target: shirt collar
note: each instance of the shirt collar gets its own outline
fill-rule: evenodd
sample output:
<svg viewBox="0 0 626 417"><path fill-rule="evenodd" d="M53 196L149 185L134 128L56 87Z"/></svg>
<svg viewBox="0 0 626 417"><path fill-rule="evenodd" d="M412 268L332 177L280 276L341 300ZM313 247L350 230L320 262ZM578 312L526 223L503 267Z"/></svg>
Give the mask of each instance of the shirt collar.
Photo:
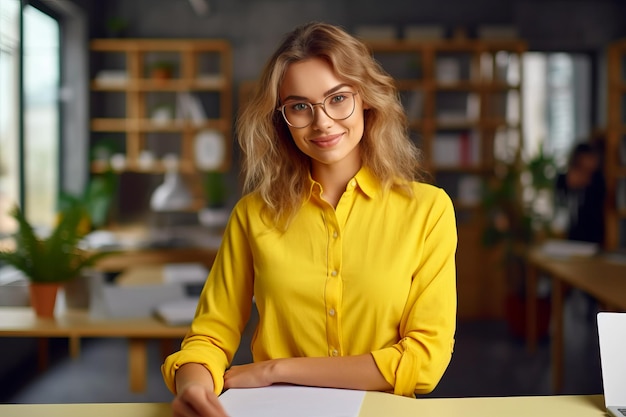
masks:
<svg viewBox="0 0 626 417"><path fill-rule="evenodd" d="M358 186L361 190L367 197L372 198L381 190L381 186L380 182L372 173L369 168L363 166L357 173L354 178Z"/></svg>
<svg viewBox="0 0 626 417"><path fill-rule="evenodd" d="M357 173L348 183L347 187L358 187L368 198L372 198L382 189L380 182L372 173L369 168L363 166ZM319 196L322 192L322 186L311 177L309 172L310 190L309 188L308 199L313 195Z"/></svg>

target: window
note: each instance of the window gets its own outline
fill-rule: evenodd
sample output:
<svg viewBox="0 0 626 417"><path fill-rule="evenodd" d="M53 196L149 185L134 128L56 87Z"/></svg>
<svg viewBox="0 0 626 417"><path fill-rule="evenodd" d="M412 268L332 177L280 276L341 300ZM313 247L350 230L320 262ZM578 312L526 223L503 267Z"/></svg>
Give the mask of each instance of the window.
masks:
<svg viewBox="0 0 626 417"><path fill-rule="evenodd" d="M522 91L524 109L522 122L524 131L522 154L524 160L529 161L538 155L541 148L546 156L552 157L558 170L565 167L570 152L577 142L589 140L591 119L591 56L579 53L549 53L531 52L524 54L522 61L525 80ZM529 188L525 190L525 201L532 207L534 212L545 219L550 219L555 217L554 194L550 188L536 193ZM525 184L530 185L530 178L526 177Z"/></svg>
<svg viewBox="0 0 626 417"><path fill-rule="evenodd" d="M60 137L59 115L60 111L58 94L59 90L60 61L59 48L59 24L54 18L31 6L26 6L23 11L23 78L24 92L23 96L24 142L24 205L27 217L33 224L50 226L54 223L59 187L59 153Z"/></svg>
<svg viewBox="0 0 626 417"><path fill-rule="evenodd" d="M550 53L530 52L523 55L523 68L525 80L522 93L524 106L523 132L524 156L533 157L541 144L546 152L554 157L559 166L564 166L569 152L576 142L589 139L590 131L591 99L591 57L581 53Z"/></svg>
<svg viewBox="0 0 626 417"><path fill-rule="evenodd" d="M19 87L19 41L20 9L18 0L0 1L0 237L14 230L16 225L8 215L10 208L19 201L20 197L20 167L19 148L20 127L19 118L20 96Z"/></svg>
<svg viewBox="0 0 626 417"><path fill-rule="evenodd" d="M16 203L22 205L31 222L39 226L51 226L54 221L59 190L60 108L58 97L60 74L60 29L57 19L30 5L20 6L20 0L1 0L0 5L0 236L10 233L17 227L8 213Z"/></svg>

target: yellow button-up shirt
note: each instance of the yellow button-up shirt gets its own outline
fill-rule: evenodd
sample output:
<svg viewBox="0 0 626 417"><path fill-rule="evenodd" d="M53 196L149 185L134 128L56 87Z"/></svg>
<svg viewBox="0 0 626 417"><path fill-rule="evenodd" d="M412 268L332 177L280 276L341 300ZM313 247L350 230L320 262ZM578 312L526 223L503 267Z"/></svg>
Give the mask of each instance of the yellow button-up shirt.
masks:
<svg viewBox="0 0 626 417"><path fill-rule="evenodd" d="M223 237L223 241L200 298L195 317L179 351L169 356L162 367L165 383L175 393L174 375L179 366L192 362L203 364L212 374L217 394L223 389L223 376L239 345L240 337L249 317L254 295L259 314L259 322L252 341L253 361L290 357L344 356L371 353L382 375L394 388L394 393L408 396L432 391L449 363L453 347L456 316L456 275L455 271L456 225L452 203L441 189L417 182L411 183L414 195L410 197L399 191L385 191L365 167L350 181L335 209L321 198L321 184L312 181L311 193L285 232L270 227L260 217L264 202L255 194L245 196L235 206Z"/></svg>

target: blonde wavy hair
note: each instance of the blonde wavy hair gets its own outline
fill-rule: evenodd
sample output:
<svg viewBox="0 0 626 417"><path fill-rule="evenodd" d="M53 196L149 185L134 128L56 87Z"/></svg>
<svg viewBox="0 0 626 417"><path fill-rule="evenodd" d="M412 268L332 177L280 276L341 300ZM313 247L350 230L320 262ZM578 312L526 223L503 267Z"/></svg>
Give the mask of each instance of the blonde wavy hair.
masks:
<svg viewBox="0 0 626 417"><path fill-rule="evenodd" d="M368 109L364 111L364 134L360 144L362 162L380 182L384 189L399 188L409 193L408 181L423 179L420 161L420 152L408 136L407 121L394 81L373 58L370 51L363 43L336 26L315 22L298 27L287 36L265 65L256 88L237 120L237 137L243 153L243 180L245 193L258 192L264 201L266 213L272 223L282 229L286 228L301 206L309 191L310 158L298 149L280 112L276 110L280 104L279 88L287 68L290 64L312 58L321 58L329 63L339 78L357 89Z"/></svg>

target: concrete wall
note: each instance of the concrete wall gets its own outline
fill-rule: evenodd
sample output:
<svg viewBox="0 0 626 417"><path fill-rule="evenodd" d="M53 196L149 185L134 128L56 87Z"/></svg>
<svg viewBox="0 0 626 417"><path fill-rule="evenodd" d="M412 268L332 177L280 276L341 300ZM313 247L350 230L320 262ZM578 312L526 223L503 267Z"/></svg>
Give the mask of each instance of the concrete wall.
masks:
<svg viewBox="0 0 626 417"><path fill-rule="evenodd" d="M229 39L235 46L236 78L253 77L283 34L298 24L313 20L319 20L340 24L349 29L361 24L393 24L400 30L404 25L418 23L436 23L451 28L462 26L471 31L480 24L510 24L516 26L521 36L528 40L532 50L594 50L602 47L609 41L626 35L626 2L618 0L427 0L416 1L406 0L351 0L343 1L319 0L208 0L212 12L207 16L196 16L188 0L110 0L97 8L98 16L91 24L92 37L106 35L105 19L116 15L131 22L126 36L149 37L217 37Z"/></svg>

